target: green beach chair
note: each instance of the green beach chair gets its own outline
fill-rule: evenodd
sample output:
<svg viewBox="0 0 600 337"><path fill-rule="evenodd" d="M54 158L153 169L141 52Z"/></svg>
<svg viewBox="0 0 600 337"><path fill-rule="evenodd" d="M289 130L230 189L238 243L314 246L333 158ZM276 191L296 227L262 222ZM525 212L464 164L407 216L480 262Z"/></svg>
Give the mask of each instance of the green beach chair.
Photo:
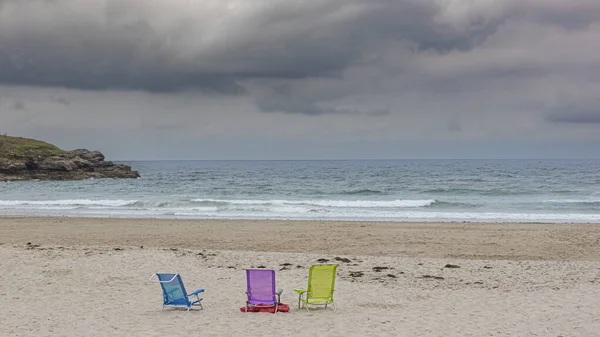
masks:
<svg viewBox="0 0 600 337"><path fill-rule="evenodd" d="M308 305L324 305L326 309L328 304L332 304L334 310L336 309L333 296L337 265L312 265L309 270L308 289L301 289L297 288L293 290L299 295L298 304L298 308L304 307L308 312L309 310Z"/></svg>

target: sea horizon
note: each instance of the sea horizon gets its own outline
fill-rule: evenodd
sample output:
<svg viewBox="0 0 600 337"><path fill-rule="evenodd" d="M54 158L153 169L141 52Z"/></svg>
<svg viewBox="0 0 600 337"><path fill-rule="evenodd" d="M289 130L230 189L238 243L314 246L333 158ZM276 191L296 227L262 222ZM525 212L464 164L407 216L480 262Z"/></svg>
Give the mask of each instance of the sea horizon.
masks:
<svg viewBox="0 0 600 337"><path fill-rule="evenodd" d="M600 157L589 158L579 157L558 157L556 158L388 158L376 158L372 159L366 158L340 158L326 159L322 158L310 159L241 159L113 159L108 158L106 159L118 163L135 162L220 162L224 161L241 162L251 162L255 161L262 162L266 161L273 162L300 161L369 161L600 161Z"/></svg>

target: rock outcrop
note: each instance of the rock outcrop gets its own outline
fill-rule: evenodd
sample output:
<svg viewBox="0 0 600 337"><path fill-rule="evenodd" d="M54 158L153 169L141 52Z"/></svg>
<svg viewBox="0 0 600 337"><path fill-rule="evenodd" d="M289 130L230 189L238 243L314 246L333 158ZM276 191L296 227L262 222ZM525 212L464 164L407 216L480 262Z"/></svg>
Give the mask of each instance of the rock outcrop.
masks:
<svg viewBox="0 0 600 337"><path fill-rule="evenodd" d="M105 161L105 157L101 152L82 149L67 151L62 150L53 145L39 141L30 139L4 136L0 136L0 181L19 180L80 180L92 178L136 178L140 176L138 172L133 170L128 165L116 164L110 161Z"/></svg>

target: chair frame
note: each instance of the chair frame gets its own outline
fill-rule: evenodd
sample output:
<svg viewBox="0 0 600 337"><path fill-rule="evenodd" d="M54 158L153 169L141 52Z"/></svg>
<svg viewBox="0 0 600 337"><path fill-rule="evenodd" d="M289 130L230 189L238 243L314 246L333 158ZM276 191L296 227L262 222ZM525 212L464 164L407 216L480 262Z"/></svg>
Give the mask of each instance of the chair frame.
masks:
<svg viewBox="0 0 600 337"><path fill-rule="evenodd" d="M161 310L162 312L166 306L169 306L177 308L187 308L188 313L192 307L192 306L196 305L200 307L200 310L204 310L201 301L204 299L199 298L199 294L205 291L203 288L198 289L192 293L188 294L184 287L183 282L179 273L175 273L173 277L169 280L161 281L157 275L163 273L154 273L148 281L156 283L161 283L161 288L163 292L163 304ZM169 283L179 277L179 284L187 301L187 305L175 304L167 304L167 298L164 287L162 287L162 283ZM195 296L195 300L193 297L191 300L188 298L193 296ZM168 272L163 274L169 274Z"/></svg>

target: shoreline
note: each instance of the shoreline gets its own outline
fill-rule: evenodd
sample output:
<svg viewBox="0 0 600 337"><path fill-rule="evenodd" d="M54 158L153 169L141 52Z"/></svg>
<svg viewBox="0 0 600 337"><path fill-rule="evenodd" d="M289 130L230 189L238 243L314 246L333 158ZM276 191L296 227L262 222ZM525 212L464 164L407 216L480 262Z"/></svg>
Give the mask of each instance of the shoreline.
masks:
<svg viewBox="0 0 600 337"><path fill-rule="evenodd" d="M393 219L357 219L351 218L347 219L291 218L237 218L219 218L215 217L211 218L207 217L203 218L187 217L155 216L108 216L86 215L53 215L41 214L37 215L9 214L1 214L0 218L43 218L94 219L125 220L154 220L193 221L265 221L269 222L276 221L309 222L343 222L362 223L366 222L373 223L410 223L415 224L419 223L426 224L430 223L439 224L460 224L464 223L487 224L521 224L525 225L530 224L546 225L575 224L593 224L600 225L600 221L552 221L534 220L530 221L520 220L484 220L480 219L472 220L459 220L453 219L439 220L405 219L401 220Z"/></svg>
<svg viewBox="0 0 600 337"><path fill-rule="evenodd" d="M509 260L600 260L600 223L545 223L417 222L298 220L240 220L113 218L37 217L16 217L0 216L0 244L24 245L28 242L45 245L78 246L115 246L202 249L266 252L327 253L407 257Z"/></svg>
<svg viewBox="0 0 600 337"><path fill-rule="evenodd" d="M314 222L337 223L383 223L408 224L500 224L525 225L600 225L600 222L560 222L538 221L510 221L452 220L435 220L430 221L424 220L354 220L332 219L288 219L258 218L183 218L139 217L116 217L94 216L44 215L0 215L0 220L5 219L19 219L23 218L32 219L71 219L94 220L112 220L119 221L124 220L143 221L147 220L156 221L198 222L209 221L253 222L261 221L268 222Z"/></svg>
<svg viewBox="0 0 600 337"><path fill-rule="evenodd" d="M25 212L4 212L0 217L11 218L18 218L22 217L31 218L76 218L99 219L128 219L135 220L139 219L162 220L199 221L215 221L219 220L234 221L304 221L309 222L313 221L336 222L362 222L405 223L493 223L497 224L502 223L525 224L600 224L600 217L596 216L586 219L566 220L561 217L557 218L536 218L530 220L526 218L490 218L482 217L478 218L450 217L444 217L444 213L430 213L436 217L392 218L374 218L362 217L354 218L350 217L344 218L288 217L205 217L166 215L114 214L97 214L75 213L71 214L67 213L56 214L50 213L37 212L33 214ZM582 216L578 214L564 214L563 217L576 216Z"/></svg>

